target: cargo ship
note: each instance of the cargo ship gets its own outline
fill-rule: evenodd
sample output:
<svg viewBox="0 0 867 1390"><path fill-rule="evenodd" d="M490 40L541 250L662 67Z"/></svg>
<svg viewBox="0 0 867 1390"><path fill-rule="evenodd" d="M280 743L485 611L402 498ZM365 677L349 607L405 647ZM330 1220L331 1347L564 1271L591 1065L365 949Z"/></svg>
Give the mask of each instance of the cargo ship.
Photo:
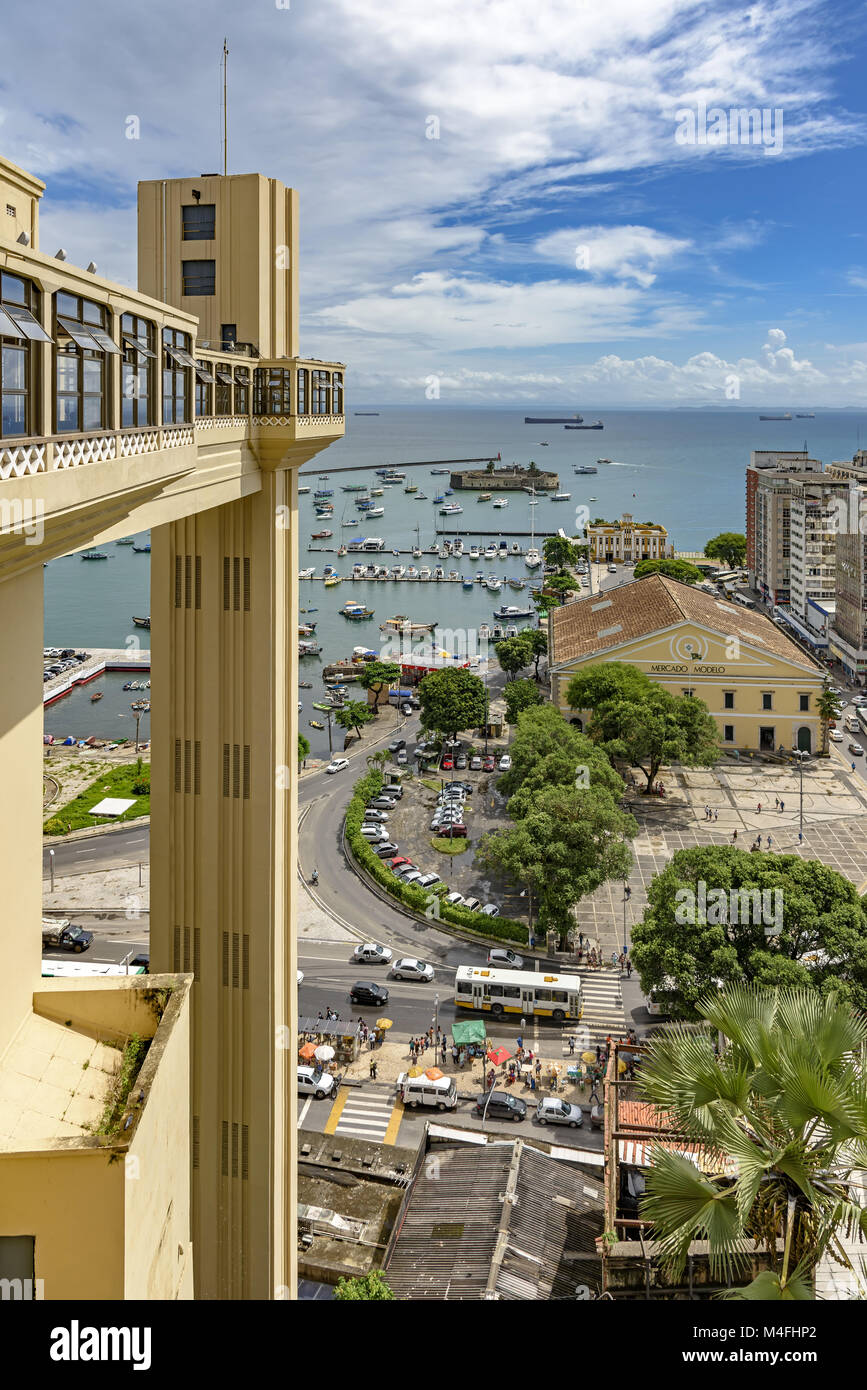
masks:
<svg viewBox="0 0 867 1390"><path fill-rule="evenodd" d="M571 424L581 424L584 417L577 413L564 417L532 417L526 416L523 423L548 423Z"/></svg>
<svg viewBox="0 0 867 1390"><path fill-rule="evenodd" d="M600 419L590 424L565 424L565 429L570 430L600 430L604 428L603 422Z"/></svg>
<svg viewBox="0 0 867 1390"><path fill-rule="evenodd" d="M787 412L783 414L773 415L759 415L759 421L791 421L793 417L791 413Z"/></svg>

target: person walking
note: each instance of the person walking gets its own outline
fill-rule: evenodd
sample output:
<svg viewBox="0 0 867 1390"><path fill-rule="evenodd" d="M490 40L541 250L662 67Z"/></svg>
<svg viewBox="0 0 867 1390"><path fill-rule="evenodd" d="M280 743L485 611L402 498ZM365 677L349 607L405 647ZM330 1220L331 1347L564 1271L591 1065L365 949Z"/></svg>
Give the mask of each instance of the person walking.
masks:
<svg viewBox="0 0 867 1390"><path fill-rule="evenodd" d="M785 807L785 803L781 798L780 803L780 809L781 813L784 812Z"/></svg>
<svg viewBox="0 0 867 1390"><path fill-rule="evenodd" d="M575 1048L575 1041L574 1036L569 1036L569 1050L570 1056L574 1056Z"/></svg>
<svg viewBox="0 0 867 1390"><path fill-rule="evenodd" d="M762 803L759 801L757 804L757 813L761 814L762 808Z"/></svg>
<svg viewBox="0 0 867 1390"><path fill-rule="evenodd" d="M626 884L624 892L626 900L629 900L631 897L632 890L630 885Z"/></svg>
<svg viewBox="0 0 867 1390"><path fill-rule="evenodd" d="M377 1064L376 1060L371 1059L369 1069L370 1079L375 1081L377 1077Z"/></svg>
<svg viewBox="0 0 867 1390"><path fill-rule="evenodd" d="M778 809L780 808L780 801L779 797L775 797L775 808Z"/></svg>
<svg viewBox="0 0 867 1390"><path fill-rule="evenodd" d="M627 978L631 980L632 969L633 971L633 966L630 958L627 958L626 964Z"/></svg>
<svg viewBox="0 0 867 1390"><path fill-rule="evenodd" d="M715 809L714 812L713 819L715 823L718 819L718 809Z"/></svg>
<svg viewBox="0 0 867 1390"><path fill-rule="evenodd" d="M767 846L768 850L770 850L772 846L772 840L770 834L767 837Z"/></svg>
<svg viewBox="0 0 867 1390"><path fill-rule="evenodd" d="M737 828L735 828L732 835L732 844L736 843L738 836L738 832Z"/></svg>

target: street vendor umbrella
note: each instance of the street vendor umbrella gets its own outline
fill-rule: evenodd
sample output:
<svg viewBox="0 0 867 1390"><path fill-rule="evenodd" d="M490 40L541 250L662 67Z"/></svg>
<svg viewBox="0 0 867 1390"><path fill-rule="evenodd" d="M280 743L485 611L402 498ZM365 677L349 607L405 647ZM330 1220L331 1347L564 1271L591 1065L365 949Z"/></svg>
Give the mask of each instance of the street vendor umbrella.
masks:
<svg viewBox="0 0 867 1390"><path fill-rule="evenodd" d="M596 1061L596 1054L588 1050L581 1054L581 1060L587 1063L592 1063Z"/></svg>
<svg viewBox="0 0 867 1390"><path fill-rule="evenodd" d="M412 1067L408 1074L410 1078L417 1078L422 1074L421 1069L417 1067Z"/></svg>
<svg viewBox="0 0 867 1390"><path fill-rule="evenodd" d="M379 1018L376 1023L377 1028L383 1031L390 1029L393 1025L393 1021L387 1018Z"/></svg>
<svg viewBox="0 0 867 1390"><path fill-rule="evenodd" d="M316 1054L316 1046L313 1042L308 1042L299 1049L299 1056L305 1059L305 1060L313 1058Z"/></svg>
<svg viewBox="0 0 867 1390"><path fill-rule="evenodd" d="M326 1044L318 1046L315 1050L315 1054L316 1059L322 1062L327 1062L333 1059L335 1055L334 1048Z"/></svg>
<svg viewBox="0 0 867 1390"><path fill-rule="evenodd" d="M487 1056L488 1060L497 1066L508 1060L512 1055L506 1048L502 1047L497 1049L488 1051Z"/></svg>
<svg viewBox="0 0 867 1390"><path fill-rule="evenodd" d="M431 1067L426 1070L424 1074L427 1079L434 1081L443 1078L444 1075L440 1069L436 1067Z"/></svg>

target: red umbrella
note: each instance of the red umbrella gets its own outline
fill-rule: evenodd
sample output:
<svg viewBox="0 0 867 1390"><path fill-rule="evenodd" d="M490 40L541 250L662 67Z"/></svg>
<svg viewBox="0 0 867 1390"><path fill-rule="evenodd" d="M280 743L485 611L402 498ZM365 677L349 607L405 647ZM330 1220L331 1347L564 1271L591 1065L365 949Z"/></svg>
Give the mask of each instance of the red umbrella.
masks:
<svg viewBox="0 0 867 1390"><path fill-rule="evenodd" d="M487 1055L488 1060L496 1066L500 1065L509 1059L512 1055L504 1046L497 1049L489 1051Z"/></svg>

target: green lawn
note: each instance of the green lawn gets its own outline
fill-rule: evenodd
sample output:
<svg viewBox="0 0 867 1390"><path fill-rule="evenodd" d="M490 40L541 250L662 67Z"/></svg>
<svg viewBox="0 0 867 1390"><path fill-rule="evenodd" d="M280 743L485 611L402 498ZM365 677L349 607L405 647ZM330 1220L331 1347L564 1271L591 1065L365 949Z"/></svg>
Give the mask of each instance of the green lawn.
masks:
<svg viewBox="0 0 867 1390"><path fill-rule="evenodd" d="M434 837L430 842L433 849L441 853L452 855L460 854L469 848L469 840L465 838L446 838Z"/></svg>
<svg viewBox="0 0 867 1390"><path fill-rule="evenodd" d="M140 769L133 763L113 768L100 776L69 803L45 821L43 829L46 835L61 835L71 830L128 820L149 815L150 811L149 793L138 796L133 789L134 785L150 781L150 765L144 762ZM105 797L136 798L135 803L122 815L115 818L95 817L89 814L92 807L102 801Z"/></svg>

